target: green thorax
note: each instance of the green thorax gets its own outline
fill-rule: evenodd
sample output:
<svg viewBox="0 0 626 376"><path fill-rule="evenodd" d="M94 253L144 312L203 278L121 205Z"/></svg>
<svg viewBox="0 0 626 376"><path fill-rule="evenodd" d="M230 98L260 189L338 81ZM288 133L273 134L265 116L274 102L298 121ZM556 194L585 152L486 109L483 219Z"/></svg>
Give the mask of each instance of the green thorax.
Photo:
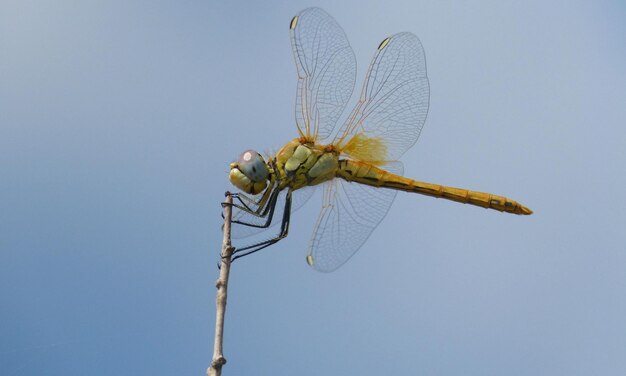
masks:
<svg viewBox="0 0 626 376"><path fill-rule="evenodd" d="M299 139L295 139L284 146L276 155L276 170L280 183L280 189L289 187L294 190L307 186L311 186L319 184L335 177L338 169L338 153L331 148L307 142L303 142Z"/></svg>

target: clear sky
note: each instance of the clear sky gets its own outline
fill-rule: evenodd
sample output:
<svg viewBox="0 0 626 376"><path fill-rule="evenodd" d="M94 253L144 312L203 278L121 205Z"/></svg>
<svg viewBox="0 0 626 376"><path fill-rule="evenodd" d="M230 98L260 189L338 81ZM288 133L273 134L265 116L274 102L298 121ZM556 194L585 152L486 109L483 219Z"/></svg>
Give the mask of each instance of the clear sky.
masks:
<svg viewBox="0 0 626 376"><path fill-rule="evenodd" d="M426 50L432 105L419 141L403 158L406 175L421 180L507 195L534 209L534 216L519 217L416 195L399 194L389 214L358 254L336 272L322 275L305 264L305 248L319 208L319 196L294 215L289 239L233 265L225 337L226 375L626 375L626 154L626 7L622 1L560 1L492 2L412 1L227 2L17 1L0 1L0 375L202 375L212 355L216 266L221 239L220 202L228 186L228 165L246 148L271 153L296 136L293 115L296 79L288 36L288 23L296 12L312 4L326 9L344 28L358 60L357 87L379 41L398 31L418 34Z"/></svg>

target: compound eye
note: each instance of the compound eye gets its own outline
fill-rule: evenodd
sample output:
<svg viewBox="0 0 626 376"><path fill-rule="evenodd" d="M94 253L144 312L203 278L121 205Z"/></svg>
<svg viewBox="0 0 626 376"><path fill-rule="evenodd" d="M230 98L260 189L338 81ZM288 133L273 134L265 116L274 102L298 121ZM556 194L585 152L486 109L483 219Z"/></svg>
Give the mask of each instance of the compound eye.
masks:
<svg viewBox="0 0 626 376"><path fill-rule="evenodd" d="M257 152L252 150L248 150L242 153L237 163L240 171L253 182L262 182L268 179L269 172L267 166L262 156Z"/></svg>

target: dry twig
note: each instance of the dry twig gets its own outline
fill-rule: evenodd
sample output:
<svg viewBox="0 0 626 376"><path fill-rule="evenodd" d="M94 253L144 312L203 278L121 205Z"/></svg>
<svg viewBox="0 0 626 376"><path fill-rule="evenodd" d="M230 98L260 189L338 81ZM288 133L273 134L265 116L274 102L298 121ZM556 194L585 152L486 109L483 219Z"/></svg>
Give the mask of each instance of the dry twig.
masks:
<svg viewBox="0 0 626 376"><path fill-rule="evenodd" d="M220 275L216 283L217 292L216 301L216 321L214 347L214 351L211 365L207 370L207 375L212 376L220 376L222 367L226 362L222 350L223 339L224 319L227 300L227 290L232 254L234 250L231 243L232 196L229 191L227 192L224 207L224 216L223 239L221 257Z"/></svg>

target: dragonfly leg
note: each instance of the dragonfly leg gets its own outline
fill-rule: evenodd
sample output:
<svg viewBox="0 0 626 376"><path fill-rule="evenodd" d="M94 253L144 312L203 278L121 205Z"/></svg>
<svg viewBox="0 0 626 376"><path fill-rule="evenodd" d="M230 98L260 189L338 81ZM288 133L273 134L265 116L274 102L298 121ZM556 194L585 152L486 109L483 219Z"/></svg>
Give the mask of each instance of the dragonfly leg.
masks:
<svg viewBox="0 0 626 376"><path fill-rule="evenodd" d="M288 235L289 226L290 222L291 206L292 198L292 192L293 191L289 190L286 197L285 204L284 214L282 219L280 232L276 237L248 246L241 248L235 249L233 255L238 254L233 257L231 261L235 261L235 260L259 251L274 244L283 239Z"/></svg>
<svg viewBox="0 0 626 376"><path fill-rule="evenodd" d="M238 224L250 227L262 228L266 228L270 226L272 221L274 212L278 199L280 191L277 187L272 192L269 199L263 209L260 213L250 212L248 213L254 216L260 218L266 218L264 223L260 224L234 219L232 223ZM238 206L234 206L238 208Z"/></svg>
<svg viewBox="0 0 626 376"><path fill-rule="evenodd" d="M266 218L264 223L260 224L252 223L231 219L231 223L233 223L250 227L261 228L267 228L271 225L273 218L280 191L277 186L272 192L269 199L265 203L263 211L259 215L253 212L249 212L250 214L260 218ZM291 190L288 193L289 200L285 203L289 202L289 211L291 207ZM250 246L240 249L244 251L248 250L253 247L259 246L260 244ZM230 205L239 208L239 206L237 205L223 203L223 205ZM217 265L219 270L222 263L218 262ZM237 252L237 248L234 247L233 255ZM262 248L266 247L273 243L266 242L269 243ZM240 257L234 257L231 261L235 259ZM222 216L224 219L224 215L222 212ZM223 231L224 225L223 224L222 229ZM244 254L240 255L244 257ZM284 216L283 217L283 223L284 221ZM281 230L282 232L282 225Z"/></svg>
<svg viewBox="0 0 626 376"><path fill-rule="evenodd" d="M249 214L253 215L257 217L265 217L268 212L268 204L278 185L272 182L269 187L265 190L264 194L256 201L248 196L240 193L235 193L231 196L240 203L238 204L222 202L222 207L229 205ZM222 215L223 218L223 212Z"/></svg>
<svg viewBox="0 0 626 376"><path fill-rule="evenodd" d="M239 202L239 204L222 202L221 204L223 208L228 205L247 212L251 214L257 214L261 208L260 203L252 199L245 195L241 194L233 194L232 197Z"/></svg>
<svg viewBox="0 0 626 376"><path fill-rule="evenodd" d="M243 194L235 193L231 196L241 204L229 204L232 206L243 208L248 211L252 212L256 212L259 208L261 199L257 201ZM229 205L225 202L222 202L222 206ZM256 209L251 208L256 206Z"/></svg>

